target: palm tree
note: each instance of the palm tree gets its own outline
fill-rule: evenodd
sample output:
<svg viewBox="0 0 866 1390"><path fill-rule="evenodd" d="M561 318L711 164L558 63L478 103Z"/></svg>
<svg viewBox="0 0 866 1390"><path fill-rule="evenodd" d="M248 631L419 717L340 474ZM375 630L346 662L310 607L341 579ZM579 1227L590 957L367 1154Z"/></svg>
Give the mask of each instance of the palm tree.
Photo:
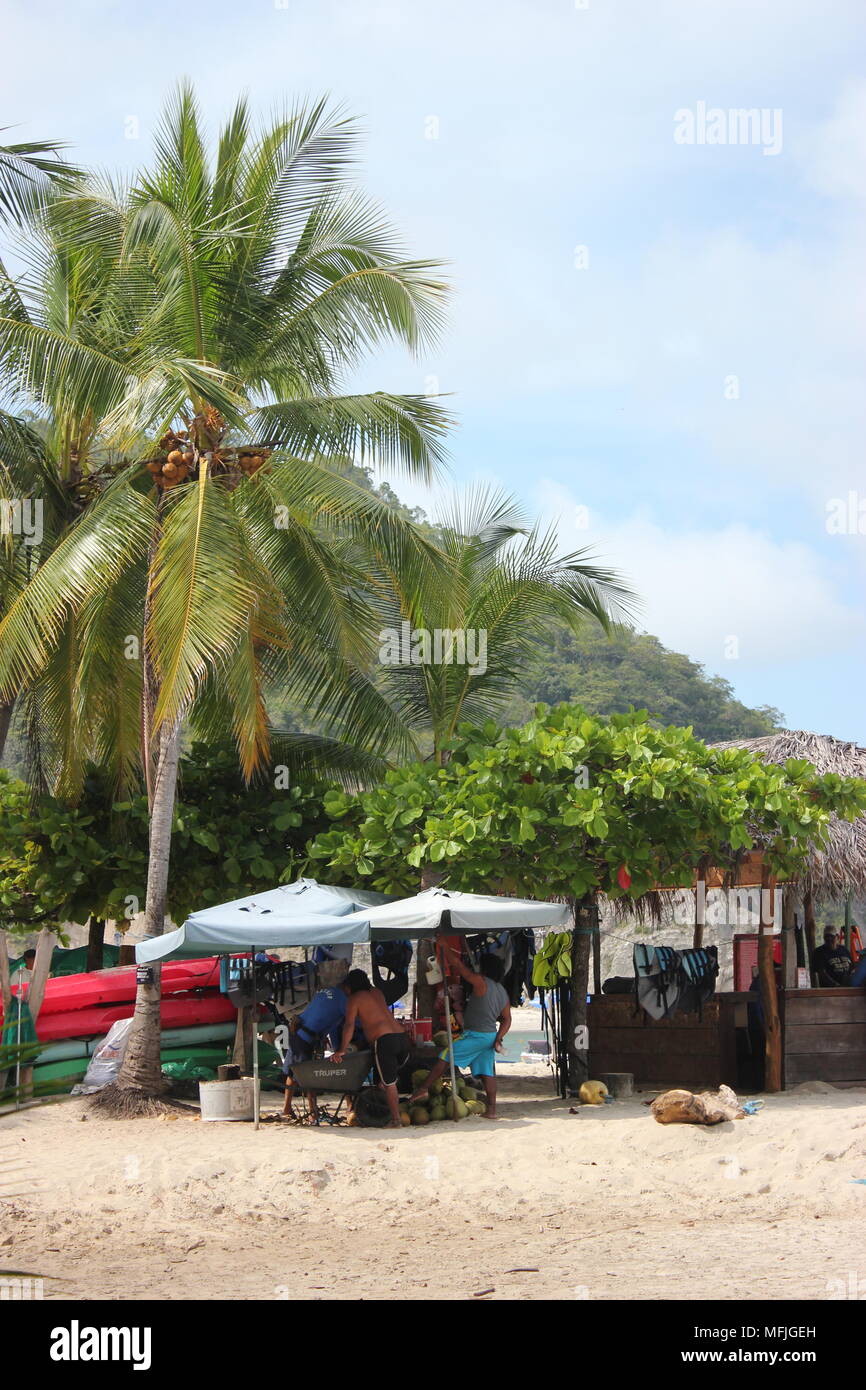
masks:
<svg viewBox="0 0 866 1390"><path fill-rule="evenodd" d="M79 176L79 170L56 157L65 146L63 142L49 141L32 141L0 145L0 221L25 222L55 188L70 186ZM0 134L5 134L7 128L0 128Z"/></svg>
<svg viewBox="0 0 866 1390"><path fill-rule="evenodd" d="M496 714L518 688L528 663L536 653L538 634L550 620L559 620L576 631L590 618L607 630L630 617L636 604L632 593L615 572L600 565L587 550L560 555L554 528L529 527L516 500L494 489L480 488L454 500L431 530L453 569L455 583L411 595L402 588L399 576L375 573L381 659L353 671L347 680L350 690L322 687L318 700L313 686L306 692L311 708L338 734L360 729L369 737L377 735L370 718L383 722L382 709L369 697L375 691L389 713L395 752L417 758L432 755L440 763L461 719L479 723Z"/></svg>
<svg viewBox="0 0 866 1390"><path fill-rule="evenodd" d="M41 361L37 338L41 334L48 357L48 345L65 339L99 352L113 352L118 330L115 260L69 238L62 200L46 198L33 209L13 248L22 267L15 279L0 266L0 309L4 325L4 347L0 354L0 389L28 418L9 413L0 417L0 505L12 509L28 502L38 507L39 535L24 543L4 525L0 580L0 603L4 612L83 510L99 495L123 460L103 447L101 418L123 400L123 380L105 398L75 399L66 373ZM32 683L23 681L9 693L0 711L0 731L7 728L14 701L21 706L27 737L27 752L35 784L74 796L80 788L84 756L90 740L65 678L76 643L74 622L68 613L56 643L54 660ZM138 755L116 729L112 745L120 768L119 783L128 780ZM29 345L20 341L27 331L32 335ZM91 700L88 715L97 712Z"/></svg>
<svg viewBox="0 0 866 1390"><path fill-rule="evenodd" d="M19 226L33 221L56 190L71 188L80 177L80 171L57 157L65 145L55 141L33 141L0 145L0 224ZM42 440L21 418L0 409L0 503L11 507L35 495L52 494ZM4 525L2 553L0 557L0 602L5 608L10 593L19 587L37 556L12 544L8 526ZM14 706L13 700L0 703L0 759L4 752ZM11 294L11 288L4 264L0 262L3 302Z"/></svg>
<svg viewBox="0 0 866 1390"><path fill-rule="evenodd" d="M368 649L375 628L370 573L393 574L413 601L449 568L439 549L410 523L332 466L347 457L388 462L426 479L439 468L448 416L425 397L348 393L342 382L366 352L392 338L418 350L440 326L445 290L431 263L403 259L388 223L346 179L356 136L351 122L318 104L297 109L255 136L245 102L239 103L208 157L192 91L183 85L170 105L157 137L155 163L127 191L90 185L65 195L51 211L52 226L63 247L106 270L99 303L73 325L60 324L13 294L0 319L0 357L17 394L61 428L88 502L12 601L0 627L0 698L48 682L67 691L78 727L88 727L88 708L111 705L117 728L140 703L142 760L151 803L150 856L145 914L146 934L162 933L181 727L193 715L207 733L230 724L246 774L267 762L271 735L263 691L279 672L291 682L311 673L332 692ZM159 970L140 988L120 1087L147 1096L159 1092ZM124 672L124 646L135 632L142 636L137 681ZM367 706L377 714L382 701L371 689Z"/></svg>

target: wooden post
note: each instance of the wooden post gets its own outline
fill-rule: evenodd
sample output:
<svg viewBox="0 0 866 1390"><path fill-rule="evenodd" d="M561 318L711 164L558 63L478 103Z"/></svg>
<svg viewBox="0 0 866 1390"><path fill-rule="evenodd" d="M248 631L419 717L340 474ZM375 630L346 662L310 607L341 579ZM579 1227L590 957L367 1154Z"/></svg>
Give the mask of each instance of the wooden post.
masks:
<svg viewBox="0 0 866 1390"><path fill-rule="evenodd" d="M600 997L602 992L601 969L601 944L598 917L596 912L596 923L590 939L591 944L593 975L593 994L596 998Z"/></svg>
<svg viewBox="0 0 866 1390"><path fill-rule="evenodd" d="M806 965L809 971L809 976L812 987L816 987L816 980L813 969L813 961L816 948L816 925L814 911L814 901L811 891L807 891L804 895L804 917L807 957Z"/></svg>
<svg viewBox="0 0 866 1390"><path fill-rule="evenodd" d="M852 895L850 892L846 895L845 904L844 927L844 945L850 954L851 946L852 910Z"/></svg>
<svg viewBox="0 0 866 1390"><path fill-rule="evenodd" d="M5 930L0 930L0 999L2 1003L3 1015L7 1020L10 1016L12 998L8 947L7 938ZM0 1070L0 1091L5 1089L7 1074L7 1070Z"/></svg>
<svg viewBox="0 0 866 1390"><path fill-rule="evenodd" d="M239 1066L242 1077L252 1075L253 1065L253 1048L255 1039L254 1018L255 1005L239 1007L238 1013L232 1062Z"/></svg>
<svg viewBox="0 0 866 1390"><path fill-rule="evenodd" d="M88 927L88 941L86 963L86 972L102 970L104 955L103 951L105 928L105 919L91 916Z"/></svg>
<svg viewBox="0 0 866 1390"><path fill-rule="evenodd" d="M426 962L429 957L436 955L436 941L432 938L420 938L416 945L416 979L415 994L416 1018L434 1018L435 986L428 984L426 980ZM425 865L422 870L420 884L421 892L434 887L442 880L442 872L434 869L431 865Z"/></svg>
<svg viewBox="0 0 866 1390"><path fill-rule="evenodd" d="M427 983L426 976L426 963L428 958L436 954L436 944L433 938L420 938L416 944L416 975L415 992L416 1018L434 1018L435 994L435 986Z"/></svg>
<svg viewBox="0 0 866 1390"><path fill-rule="evenodd" d="M706 877L709 867L707 858L702 858L699 863L696 877L695 894L695 917L693 935L693 949L697 950L703 946L704 932L706 917Z"/></svg>
<svg viewBox="0 0 866 1390"><path fill-rule="evenodd" d="M589 1078L588 1061L588 1040L586 999L588 988L592 930L598 928L598 912L595 894L589 894L577 902L573 899L574 929L572 948L571 999L564 1022L568 1061L568 1089L570 1094L577 1094L582 1083Z"/></svg>
<svg viewBox="0 0 866 1390"><path fill-rule="evenodd" d="M775 912L775 880L764 865L762 872L759 948L759 971L765 1035L765 1090L772 1093L782 1091L782 1047L781 1026L773 958L773 937L772 928Z"/></svg>
<svg viewBox="0 0 866 1390"><path fill-rule="evenodd" d="M797 955L795 933L794 894L791 884L786 884L782 890L782 979L784 990L796 989L797 979Z"/></svg>

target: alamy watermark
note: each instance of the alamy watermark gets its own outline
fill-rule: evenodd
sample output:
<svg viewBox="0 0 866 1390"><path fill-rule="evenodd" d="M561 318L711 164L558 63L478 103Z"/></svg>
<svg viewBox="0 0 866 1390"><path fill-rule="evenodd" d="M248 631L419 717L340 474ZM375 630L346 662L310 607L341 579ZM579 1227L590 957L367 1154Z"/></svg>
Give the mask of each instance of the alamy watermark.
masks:
<svg viewBox="0 0 866 1390"><path fill-rule="evenodd" d="M435 629L413 628L407 620L398 628L383 628L379 634L379 663L388 666L413 665L443 665L452 664L468 667L474 674L483 675L487 669L487 629Z"/></svg>
<svg viewBox="0 0 866 1390"><path fill-rule="evenodd" d="M782 928L782 902L783 890L754 887L708 888L705 881L699 880L695 889L679 889L670 894L673 923L678 926L693 926L696 921L708 927L719 929L729 928L744 931L757 931L762 925L771 936L780 933Z"/></svg>
<svg viewBox="0 0 866 1390"><path fill-rule="evenodd" d="M694 108L681 108L674 113L674 142L683 145L744 145L761 146L763 155L777 156L783 148L782 108L731 108L709 107L705 101L698 101Z"/></svg>
<svg viewBox="0 0 866 1390"><path fill-rule="evenodd" d="M829 535L866 535L866 496L854 490L849 490L845 498L830 498L826 504L825 529Z"/></svg>
<svg viewBox="0 0 866 1390"><path fill-rule="evenodd" d="M833 1278L827 1280L824 1287L827 1299L831 1301L849 1300L854 1301L866 1301L866 1278L854 1271L849 1270L845 1278Z"/></svg>
<svg viewBox="0 0 866 1390"><path fill-rule="evenodd" d="M69 1361L131 1362L133 1371L149 1370L152 1358L152 1331L150 1327L131 1326L82 1326L78 1319L73 1319L69 1326L59 1326L52 1329L49 1356L52 1361Z"/></svg>
<svg viewBox="0 0 866 1390"><path fill-rule="evenodd" d="M23 1301L44 1300L44 1281L41 1277L21 1276L14 1276L10 1275L0 1277L0 1301Z"/></svg>
<svg viewBox="0 0 866 1390"><path fill-rule="evenodd" d="M5 536L10 535L23 538L23 545L34 546L41 544L43 537L43 502L41 498L0 499L0 535Z"/></svg>

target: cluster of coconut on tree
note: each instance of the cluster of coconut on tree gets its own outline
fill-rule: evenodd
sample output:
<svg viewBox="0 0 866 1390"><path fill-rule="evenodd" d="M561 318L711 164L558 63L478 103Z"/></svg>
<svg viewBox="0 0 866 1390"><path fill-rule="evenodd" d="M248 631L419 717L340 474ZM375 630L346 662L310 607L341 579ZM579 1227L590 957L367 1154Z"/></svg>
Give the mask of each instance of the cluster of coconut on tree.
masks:
<svg viewBox="0 0 866 1390"><path fill-rule="evenodd" d="M169 431L158 441L162 456L148 462L147 467L159 489L171 489L196 474L200 453L187 430ZM246 448L218 447L211 452L209 467L211 473L236 474L236 480L240 481L240 476L250 476L263 467L270 455L270 449L250 447Z"/></svg>

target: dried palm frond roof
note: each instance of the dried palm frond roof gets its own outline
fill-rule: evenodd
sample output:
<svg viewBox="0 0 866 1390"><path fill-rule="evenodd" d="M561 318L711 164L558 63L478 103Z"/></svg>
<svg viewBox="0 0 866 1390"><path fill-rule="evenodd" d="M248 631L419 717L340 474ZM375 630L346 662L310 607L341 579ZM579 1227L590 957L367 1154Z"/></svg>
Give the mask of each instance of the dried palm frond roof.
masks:
<svg viewBox="0 0 866 1390"><path fill-rule="evenodd" d="M797 888L821 897L844 898L849 893L863 893L866 889L866 816L851 823L832 815L827 851L812 849L806 870L797 881ZM840 776L866 778L866 749L855 743L806 731L780 730L772 734L756 738L713 743L711 747L720 749L743 748L773 764L783 764L789 759L805 759L813 765L819 775L834 773Z"/></svg>

